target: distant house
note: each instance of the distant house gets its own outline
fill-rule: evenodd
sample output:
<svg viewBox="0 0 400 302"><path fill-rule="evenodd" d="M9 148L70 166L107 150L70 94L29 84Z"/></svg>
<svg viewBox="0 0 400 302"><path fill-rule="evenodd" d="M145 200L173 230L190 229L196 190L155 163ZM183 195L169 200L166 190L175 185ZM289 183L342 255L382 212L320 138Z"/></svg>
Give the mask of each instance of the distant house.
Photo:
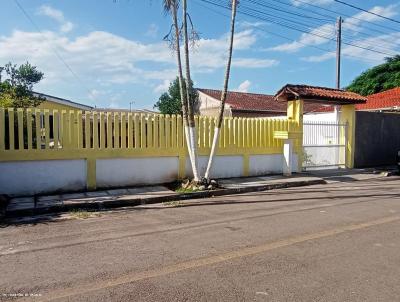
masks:
<svg viewBox="0 0 400 302"><path fill-rule="evenodd" d="M356 104L355 107L356 111L382 112L400 113L400 86L392 89L381 92L367 96L367 101L363 104ZM334 110L333 106L326 106L320 108L311 114L305 115L305 120L334 120L335 116L333 112Z"/></svg>
<svg viewBox="0 0 400 302"><path fill-rule="evenodd" d="M279 116L286 115L286 104L282 103L276 102L273 95L248 93L228 91L226 101L224 116L239 117L260 117ZM197 89L199 96L198 110L200 115L215 116L219 113L221 90L204 89Z"/></svg>
<svg viewBox="0 0 400 302"><path fill-rule="evenodd" d="M367 96L367 102L364 104L356 104L356 110L361 111L366 111L389 112L400 112L400 87L395 88L378 93Z"/></svg>
<svg viewBox="0 0 400 302"><path fill-rule="evenodd" d="M98 108L93 108L94 111L101 112L108 112L115 113L113 112L120 113L118 112L125 113L129 113L148 114L158 114L160 113L152 110L144 109L130 109L112 108L102 108L96 107Z"/></svg>
<svg viewBox="0 0 400 302"><path fill-rule="evenodd" d="M41 93L34 92L34 95L46 99L36 108L40 109L61 110L79 110L88 111L93 109L93 107L79 103L69 100Z"/></svg>
<svg viewBox="0 0 400 302"><path fill-rule="evenodd" d="M87 111L110 112L123 112L130 113L128 112L137 113L142 113L147 114L158 113L152 110L142 109L124 109L104 108L94 107L62 98L57 97L46 94L34 92L34 96L39 96L45 99L37 108L39 109L60 110L78 110Z"/></svg>
<svg viewBox="0 0 400 302"><path fill-rule="evenodd" d="M276 101L273 95L228 91L227 96L224 116L239 117L263 117L286 116L287 110L287 103ZM204 89L198 88L197 90L199 94L198 111L200 115L215 116L218 114L220 104L221 90ZM304 112L312 112L320 108L321 104L314 104L308 103L304 105Z"/></svg>

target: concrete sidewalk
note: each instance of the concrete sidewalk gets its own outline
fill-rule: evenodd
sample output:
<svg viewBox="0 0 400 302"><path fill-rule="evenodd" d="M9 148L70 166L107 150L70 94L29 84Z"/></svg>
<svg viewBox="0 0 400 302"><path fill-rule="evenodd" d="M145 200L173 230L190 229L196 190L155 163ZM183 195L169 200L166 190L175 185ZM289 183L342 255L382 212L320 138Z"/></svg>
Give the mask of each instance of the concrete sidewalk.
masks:
<svg viewBox="0 0 400 302"><path fill-rule="evenodd" d="M102 210L108 208L124 207L165 202L217 196L267 190L282 188L303 186L326 183L323 179L319 177L311 176L307 174L297 174L291 177L275 176L223 179L219 181L220 188L210 191L200 191L188 193L178 193L163 185L103 190L99 191L75 193L41 196L17 197L11 199L6 210L6 217L12 217L43 214L54 212L61 212L76 209L89 209Z"/></svg>
<svg viewBox="0 0 400 302"><path fill-rule="evenodd" d="M383 172L372 169L354 169L350 170L326 170L312 171L305 173L294 174L293 176L287 177L281 175L256 177L221 179L219 183L220 188L210 191L200 191L189 193L178 193L163 185L127 188L115 189L87 192L42 196L19 197L11 199L6 210L6 217L13 217L43 214L55 212L63 212L75 209L85 209L102 210L110 208L124 207L193 199L244 193L284 188L304 186L337 182L346 182L373 179L379 177L388 176L387 172Z"/></svg>

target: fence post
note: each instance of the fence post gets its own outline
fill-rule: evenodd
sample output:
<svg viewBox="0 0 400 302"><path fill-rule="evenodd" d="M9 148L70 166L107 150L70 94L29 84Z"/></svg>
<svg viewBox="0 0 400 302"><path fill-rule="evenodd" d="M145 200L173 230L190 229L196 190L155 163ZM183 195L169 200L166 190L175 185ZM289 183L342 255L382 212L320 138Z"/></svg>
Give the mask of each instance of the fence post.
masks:
<svg viewBox="0 0 400 302"><path fill-rule="evenodd" d="M293 159L293 139L286 139L284 140L283 153L284 157L283 174L285 176L290 176L292 173L293 163L292 165Z"/></svg>
<svg viewBox="0 0 400 302"><path fill-rule="evenodd" d="M243 176L245 177L249 176L249 165L250 167L249 158L249 154L244 151L245 153L243 155Z"/></svg>
<svg viewBox="0 0 400 302"><path fill-rule="evenodd" d="M3 108L0 108L0 151L4 151L5 149L5 113Z"/></svg>
<svg viewBox="0 0 400 302"><path fill-rule="evenodd" d="M298 165L297 170L299 173L302 169L303 155L303 141L302 137L303 129L303 105L304 101L300 99L298 100L289 101L287 107L287 118L289 122L292 121L296 124L295 125L297 132L301 133L295 152L297 153ZM293 129L289 129L289 131L291 130Z"/></svg>
<svg viewBox="0 0 400 302"><path fill-rule="evenodd" d="M87 185L86 185L88 190L95 190L96 188L96 159L94 158L88 158L86 159L87 177Z"/></svg>
<svg viewBox="0 0 400 302"><path fill-rule="evenodd" d="M340 124L347 124L346 130L344 135L345 145L345 164L346 168L354 168L354 162L355 140L355 125L356 121L355 110L355 105L342 105L341 108L342 111L340 115Z"/></svg>

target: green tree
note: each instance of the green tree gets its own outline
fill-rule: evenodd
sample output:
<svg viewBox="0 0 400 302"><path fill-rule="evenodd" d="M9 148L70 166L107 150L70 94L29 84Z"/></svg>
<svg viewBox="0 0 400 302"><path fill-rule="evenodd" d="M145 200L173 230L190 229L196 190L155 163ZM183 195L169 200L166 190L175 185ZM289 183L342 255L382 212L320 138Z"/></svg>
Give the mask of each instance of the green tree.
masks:
<svg viewBox="0 0 400 302"><path fill-rule="evenodd" d="M383 91L400 86L400 55L397 55L391 58L386 58L386 62L382 64L369 69L356 78L352 82L346 89L360 94L365 96Z"/></svg>
<svg viewBox="0 0 400 302"><path fill-rule="evenodd" d="M180 84L178 76L172 83L171 81L168 91L162 94L159 99L153 107L156 108L163 114L182 114L182 106L181 99ZM193 84L191 81L190 95L191 101L195 104L197 104L198 95L197 91L193 88ZM185 81L182 83L185 85Z"/></svg>
<svg viewBox="0 0 400 302"><path fill-rule="evenodd" d="M34 85L38 83L42 80L44 75L42 72L38 71L36 66L32 66L29 62L18 66L10 62L0 68L0 107L12 107L17 108L36 107L45 99L35 96L32 90ZM5 73L5 77L3 79L3 73Z"/></svg>

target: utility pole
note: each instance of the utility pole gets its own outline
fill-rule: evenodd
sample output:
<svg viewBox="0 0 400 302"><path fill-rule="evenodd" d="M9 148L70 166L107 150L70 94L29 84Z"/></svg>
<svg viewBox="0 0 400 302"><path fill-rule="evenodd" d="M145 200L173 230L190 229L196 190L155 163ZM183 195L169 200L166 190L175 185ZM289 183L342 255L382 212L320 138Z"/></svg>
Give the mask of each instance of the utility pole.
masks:
<svg viewBox="0 0 400 302"><path fill-rule="evenodd" d="M340 15L337 20L336 29L337 36L336 39L337 44L336 51L336 89L340 89L341 66L341 40L342 22L342 18ZM335 121L337 125L335 128L336 130L336 143L339 144L340 140L340 125L339 127L340 119L340 105L334 106ZM335 149L335 158L336 162L339 162L339 151Z"/></svg>
<svg viewBox="0 0 400 302"><path fill-rule="evenodd" d="M336 27L337 25L336 31L337 35L336 40L337 44L336 53L336 89L340 89L340 85L341 67L341 39L342 23L343 21L341 15L339 18L338 16ZM339 106L334 106L334 108L336 123L339 123L339 118L340 120L339 113Z"/></svg>
<svg viewBox="0 0 400 302"><path fill-rule="evenodd" d="M342 17L339 17L337 20L337 35L336 42L337 40L336 57L336 88L339 89L340 89L340 83L341 63L341 40L342 22L343 22Z"/></svg>

